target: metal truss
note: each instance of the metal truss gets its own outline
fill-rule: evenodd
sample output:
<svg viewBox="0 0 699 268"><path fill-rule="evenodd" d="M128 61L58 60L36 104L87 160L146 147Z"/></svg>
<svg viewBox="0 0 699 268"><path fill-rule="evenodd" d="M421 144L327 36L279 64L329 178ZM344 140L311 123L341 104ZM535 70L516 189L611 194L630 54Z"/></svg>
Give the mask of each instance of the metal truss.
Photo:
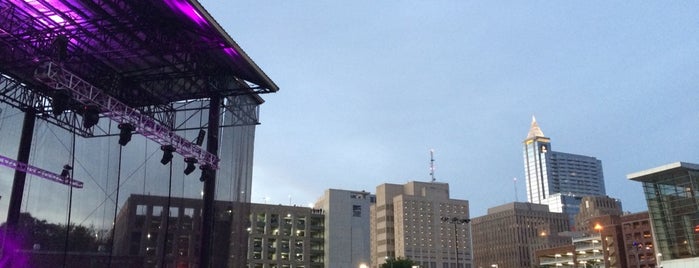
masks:
<svg viewBox="0 0 699 268"><path fill-rule="evenodd" d="M93 136L93 128L87 129L81 127L81 120L75 112L69 111L64 112L59 115L52 115L53 110L50 104L50 98L43 93L39 91L29 89L26 84L21 83L8 76L0 73L0 101L8 104L13 107L23 111L34 110L39 117L41 119L69 131L75 132L78 136L89 137Z"/></svg>
<svg viewBox="0 0 699 268"><path fill-rule="evenodd" d="M223 126L235 126L254 125L259 124L259 101L249 95L240 95L238 96L233 96L227 97L225 102L223 108L231 113L232 117L231 121L225 122Z"/></svg>
<svg viewBox="0 0 699 268"><path fill-rule="evenodd" d="M91 128L83 128L81 117L74 110L69 110L57 115L53 114L52 97L43 91L35 90L31 89L27 84L22 83L7 75L0 73L0 102L8 103L11 106L20 110L25 111L30 109L34 110L39 117L38 118L71 132L75 132L79 136L88 138L93 137L115 135L119 133L111 133L111 129ZM138 107L137 109L143 114L150 116L156 121L165 126L172 129L174 126L175 111L171 104L165 105Z"/></svg>
<svg viewBox="0 0 699 268"><path fill-rule="evenodd" d="M39 67L35 73L35 78L50 88L57 90L68 90L73 94L72 98L76 101L85 105L93 105L99 108L102 114L116 122L121 123L128 123L133 125L137 131L147 138L162 145L171 145L175 148L176 152L187 158L196 158L201 165L206 165L214 169L218 169L218 157L204 150L200 147L182 137L177 135L169 128L160 124L152 118L108 95L89 83L68 71L61 68L58 64L51 62L47 62Z"/></svg>
<svg viewBox="0 0 699 268"><path fill-rule="evenodd" d="M0 41L12 49L0 49L0 66L23 80L28 80L27 70L37 63L48 60L56 62L56 39L68 38L65 67L110 95L133 107L146 106L167 103L177 100L204 98L215 92L222 96L241 94L269 93L275 91L238 78L226 67L228 58L223 54L222 40L210 31L190 29L186 34L180 26L165 22L157 16L143 16L143 10L152 10L151 3L138 1L129 4L119 1L83 2L84 6L72 8L70 12L54 11L65 20L64 24L59 24L44 17L36 18L23 8L10 4L0 4ZM141 19L128 24L122 22L123 18L140 17ZM144 51L151 52L143 55ZM118 19L113 16L119 14Z"/></svg>
<svg viewBox="0 0 699 268"><path fill-rule="evenodd" d="M13 159L0 155L0 165L7 167L43 178L52 181L56 182L76 188L83 188L84 183L81 181L75 180L69 177L65 177L49 171L23 163L17 161Z"/></svg>

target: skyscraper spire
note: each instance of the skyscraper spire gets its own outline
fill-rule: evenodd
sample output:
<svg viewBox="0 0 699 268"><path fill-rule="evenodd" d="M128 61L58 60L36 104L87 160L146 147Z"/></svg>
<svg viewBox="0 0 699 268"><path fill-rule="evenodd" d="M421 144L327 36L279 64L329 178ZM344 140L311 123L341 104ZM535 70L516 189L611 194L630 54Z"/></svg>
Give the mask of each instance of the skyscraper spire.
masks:
<svg viewBox="0 0 699 268"><path fill-rule="evenodd" d="M535 116L532 116L532 122L526 140L531 139L537 137L545 137L545 136L540 128L537 123L536 120Z"/></svg>

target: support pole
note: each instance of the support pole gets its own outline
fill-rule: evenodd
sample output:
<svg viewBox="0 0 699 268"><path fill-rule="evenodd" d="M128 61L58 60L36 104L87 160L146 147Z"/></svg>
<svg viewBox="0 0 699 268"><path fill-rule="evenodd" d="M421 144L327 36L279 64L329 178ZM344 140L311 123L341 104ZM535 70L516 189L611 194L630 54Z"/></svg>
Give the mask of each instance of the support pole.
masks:
<svg viewBox="0 0 699 268"><path fill-rule="evenodd" d="M26 171L16 169L15 172L10 200L8 210L6 227L8 236L13 240L16 238L17 231L16 229L18 225L26 177ZM36 116L36 112L32 109L28 109L25 113L20 140L17 161L21 163L28 163L31 149L31 145L33 137ZM5 251L2 256L6 256ZM7 247L2 248L7 249Z"/></svg>
<svg viewBox="0 0 699 268"><path fill-rule="evenodd" d="M214 234L214 200L216 180L216 170L208 168L205 165L202 169L202 175L204 180L203 193L202 225L200 247L200 268L211 268L213 238ZM221 99L218 95L210 98L208 121L207 151L216 157L218 153L219 117L221 106Z"/></svg>

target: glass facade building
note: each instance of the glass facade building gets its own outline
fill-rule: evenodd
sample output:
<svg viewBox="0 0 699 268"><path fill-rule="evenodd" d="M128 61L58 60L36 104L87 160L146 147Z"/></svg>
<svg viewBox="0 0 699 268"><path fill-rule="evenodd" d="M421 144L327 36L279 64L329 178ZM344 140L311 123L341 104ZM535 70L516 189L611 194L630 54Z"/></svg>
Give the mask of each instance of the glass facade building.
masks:
<svg viewBox="0 0 699 268"><path fill-rule="evenodd" d="M592 196L605 195L604 180L601 161L594 157L560 152L552 151L550 138L545 137L537 122L533 119L529 132L523 143L524 147L523 155L526 180L527 201L539 204L547 204L552 212L563 212L569 215L572 227L574 215L578 213L582 196Z"/></svg>
<svg viewBox="0 0 699 268"><path fill-rule="evenodd" d="M73 165L72 178L84 182L83 188L73 188L27 173L21 208L20 223L24 231L45 229L46 235L25 234L21 241L4 241L2 247L16 246L18 251L26 251L30 264L35 264L38 259L47 259L40 254L70 251L68 262L85 256L111 258L114 264L126 257L133 261L132 254L123 254L115 248L113 223L117 221L117 212L123 209L129 196L138 195L193 199L201 203L203 184L200 180L201 171L197 169L189 175L184 175L185 163L182 156L176 154L168 165L160 163L163 152L159 145L136 133L125 147L118 144L118 136L82 138L43 120L36 120L29 161L29 165L58 173L65 164ZM255 129L256 125L241 125L236 122L239 118L234 109L225 109L222 113L220 122L218 152L220 163L217 171L216 192L214 197L216 201L250 202ZM24 113L4 103L0 103L0 155L13 159L17 157ZM197 107L208 106L207 100L182 103L182 111L175 115L176 124L183 130L176 133L187 139L192 140L196 139L201 125L208 120L207 114ZM0 166L0 230L0 238L4 232L3 226L7 219L9 203L15 170ZM147 255L153 253L144 250L140 256L151 262L142 262L143 267L154 267L162 262ZM117 127L112 121L102 118L96 127L105 129ZM214 239L229 239L231 231L219 234L215 232ZM81 232L72 231L66 244L66 225ZM154 221L152 228L164 228L164 221ZM175 243L176 237L170 235L165 242ZM238 96L252 102L257 101L251 96ZM166 264L173 265L172 258L161 254L166 257ZM197 256L197 250L192 250L187 257ZM206 138L201 146L206 147ZM197 244L198 238L190 242Z"/></svg>
<svg viewBox="0 0 699 268"><path fill-rule="evenodd" d="M642 183L645 196L647 202L653 231L655 239L656 250L663 267L690 267L685 265L690 262L695 264L699 262L699 201L697 197L699 193L699 165L681 162L678 162L627 175L629 179Z"/></svg>

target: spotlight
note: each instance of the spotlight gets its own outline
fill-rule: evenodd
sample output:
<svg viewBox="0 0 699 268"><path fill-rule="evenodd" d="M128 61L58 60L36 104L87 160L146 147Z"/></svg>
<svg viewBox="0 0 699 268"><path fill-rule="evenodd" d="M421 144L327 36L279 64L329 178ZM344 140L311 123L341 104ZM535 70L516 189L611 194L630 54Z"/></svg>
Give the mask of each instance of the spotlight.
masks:
<svg viewBox="0 0 699 268"><path fill-rule="evenodd" d="M202 171L200 179L201 182L203 182L213 177L214 173L214 170L208 165L203 165L199 167Z"/></svg>
<svg viewBox="0 0 699 268"><path fill-rule="evenodd" d="M195 143L196 145L201 146L203 143L206 133L207 132L202 129L200 129L197 137Z"/></svg>
<svg viewBox="0 0 699 268"><path fill-rule="evenodd" d="M184 174L187 175L191 174L196 168L195 165L196 162L197 164L197 160L196 158L188 157L189 158L185 158L186 166L185 171L184 169Z"/></svg>
<svg viewBox="0 0 699 268"><path fill-rule="evenodd" d="M132 137L132 133L135 129L135 128L132 124L128 123L122 123L117 126L120 130L119 139L118 143L122 146L124 146L130 141Z"/></svg>
<svg viewBox="0 0 699 268"><path fill-rule="evenodd" d="M163 152L163 156L160 162L164 165L170 163L173 157L173 152L175 152L176 151L174 147L171 145L164 145L160 147Z"/></svg>
<svg viewBox="0 0 699 268"><path fill-rule="evenodd" d="M94 106L84 106L83 109L83 124L84 128L90 128L97 124L99 120L99 108Z"/></svg>
<svg viewBox="0 0 699 268"><path fill-rule="evenodd" d="M72 170L72 168L71 166L66 164L66 165L63 166L63 169L60 175L62 178L67 179L70 177L70 170Z"/></svg>
<svg viewBox="0 0 699 268"><path fill-rule="evenodd" d="M53 97L51 103L52 108L52 112L54 116L58 116L70 108L71 97L70 93L62 90L56 92Z"/></svg>

